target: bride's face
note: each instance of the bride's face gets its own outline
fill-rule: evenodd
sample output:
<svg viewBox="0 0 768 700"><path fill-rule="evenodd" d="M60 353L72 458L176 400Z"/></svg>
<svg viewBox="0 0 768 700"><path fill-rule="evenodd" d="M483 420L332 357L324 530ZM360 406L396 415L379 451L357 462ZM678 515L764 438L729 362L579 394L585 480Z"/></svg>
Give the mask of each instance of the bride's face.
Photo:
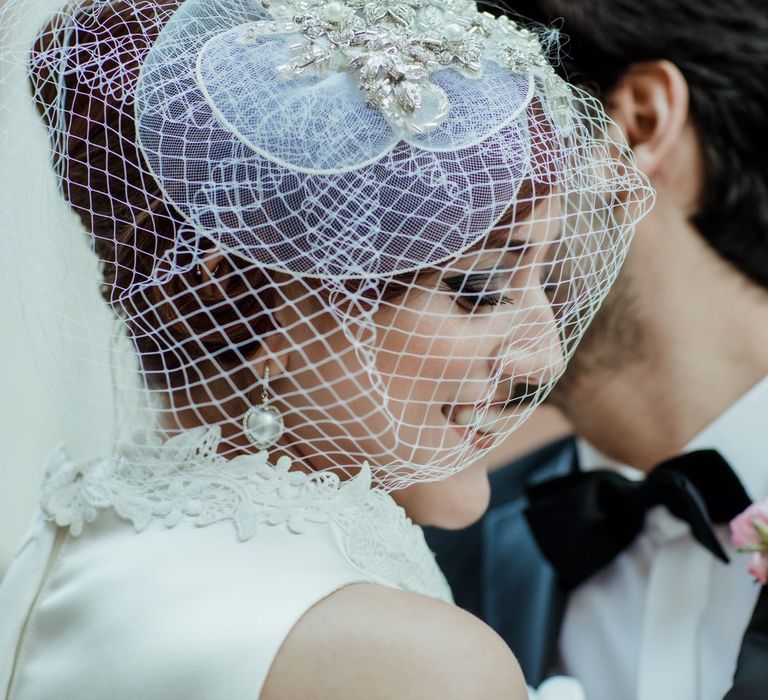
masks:
<svg viewBox="0 0 768 700"><path fill-rule="evenodd" d="M343 322L337 313L322 313L295 327L294 350L286 368L293 391L275 383L275 394L293 397L283 408L293 448L308 467L318 470L369 461L376 476L391 486L398 486L391 472L406 476L408 471L440 481L415 485L395 493L396 498L416 522L461 528L481 515L488 502L487 474L480 468L459 469L495 443L494 429L506 426L504 418L487 425L520 386L543 384L558 376L564 367L560 336L547 289L553 247L557 244L561 222L554 217L495 234L482 250L468 254L377 308L367 323L356 327L353 313ZM483 417L487 424L477 430Z"/></svg>

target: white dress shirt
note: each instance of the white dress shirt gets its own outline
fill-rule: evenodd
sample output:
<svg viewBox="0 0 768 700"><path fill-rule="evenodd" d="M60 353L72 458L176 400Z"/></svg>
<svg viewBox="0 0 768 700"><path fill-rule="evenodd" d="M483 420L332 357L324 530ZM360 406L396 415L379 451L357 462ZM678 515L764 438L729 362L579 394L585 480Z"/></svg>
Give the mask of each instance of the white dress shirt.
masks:
<svg viewBox="0 0 768 700"><path fill-rule="evenodd" d="M736 552L730 544L728 526L717 527L717 533L731 560L730 566L722 563L692 537L689 526L671 515L664 507L649 511L644 531L628 550L570 595L560 639L560 654L564 672L582 680L589 700L721 700L731 686L742 638L756 605L759 589L747 571L749 555ZM714 448L728 461L753 500L768 498L768 377L738 401L691 442L684 451ZM638 471L611 461L585 443L578 445L582 469L615 468L631 478L644 478Z"/></svg>

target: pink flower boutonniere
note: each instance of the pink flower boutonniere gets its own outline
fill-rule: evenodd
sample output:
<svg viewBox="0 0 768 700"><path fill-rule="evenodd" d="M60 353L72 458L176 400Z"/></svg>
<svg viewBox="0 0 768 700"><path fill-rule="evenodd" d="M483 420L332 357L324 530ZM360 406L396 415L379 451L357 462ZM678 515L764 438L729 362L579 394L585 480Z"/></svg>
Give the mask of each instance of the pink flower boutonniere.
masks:
<svg viewBox="0 0 768 700"><path fill-rule="evenodd" d="M732 543L741 551L754 553L748 571L754 576L757 581L764 585L768 585L768 500L754 504L730 522Z"/></svg>

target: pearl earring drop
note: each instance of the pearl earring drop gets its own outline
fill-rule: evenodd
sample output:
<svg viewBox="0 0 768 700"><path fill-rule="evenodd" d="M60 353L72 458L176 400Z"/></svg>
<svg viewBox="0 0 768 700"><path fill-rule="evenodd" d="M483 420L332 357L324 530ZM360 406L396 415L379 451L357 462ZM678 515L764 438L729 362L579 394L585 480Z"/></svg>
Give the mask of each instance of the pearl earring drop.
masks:
<svg viewBox="0 0 768 700"><path fill-rule="evenodd" d="M262 393L262 404L258 406L252 406L246 413L243 419L243 431L250 442L260 450L266 450L275 445L284 433L284 423L282 415L275 407L269 405L269 398L268 389L270 376L269 371L269 365L265 365L264 378Z"/></svg>

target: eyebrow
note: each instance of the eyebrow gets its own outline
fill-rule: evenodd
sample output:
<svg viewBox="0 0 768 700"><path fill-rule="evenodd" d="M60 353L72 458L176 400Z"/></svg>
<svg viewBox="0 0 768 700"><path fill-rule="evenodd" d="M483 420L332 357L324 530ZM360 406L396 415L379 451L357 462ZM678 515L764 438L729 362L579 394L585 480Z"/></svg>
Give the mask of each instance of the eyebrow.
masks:
<svg viewBox="0 0 768 700"><path fill-rule="evenodd" d="M476 253L490 252L494 250L501 250L506 249L510 253L518 253L530 243L527 239L515 237L515 230L521 228L524 224L520 224L511 231L508 229L500 230L497 228L466 251L462 257Z"/></svg>
<svg viewBox="0 0 768 700"><path fill-rule="evenodd" d="M488 250L508 248L510 252L516 252L529 244L528 238L514 237L526 227L530 225L530 221L526 219L513 224L518 208L514 205L507 209L498 221L494 225L492 230L488 235L465 252L469 254ZM533 211L528 211L526 215L530 215Z"/></svg>
<svg viewBox="0 0 768 700"><path fill-rule="evenodd" d="M494 231L485 239L483 247L489 249L499 249L506 248L510 252L517 252L517 249L525 248L531 242L527 239L514 237L514 231Z"/></svg>
<svg viewBox="0 0 768 700"><path fill-rule="evenodd" d="M550 241L533 243L527 238L516 237L516 233L529 225L529 220L517 224L511 229L500 229L498 223L490 234L466 251L465 255L489 253L501 251L507 255L524 256L529 246L538 249L545 244L548 251L555 249L563 242L564 233L561 227L557 237Z"/></svg>

